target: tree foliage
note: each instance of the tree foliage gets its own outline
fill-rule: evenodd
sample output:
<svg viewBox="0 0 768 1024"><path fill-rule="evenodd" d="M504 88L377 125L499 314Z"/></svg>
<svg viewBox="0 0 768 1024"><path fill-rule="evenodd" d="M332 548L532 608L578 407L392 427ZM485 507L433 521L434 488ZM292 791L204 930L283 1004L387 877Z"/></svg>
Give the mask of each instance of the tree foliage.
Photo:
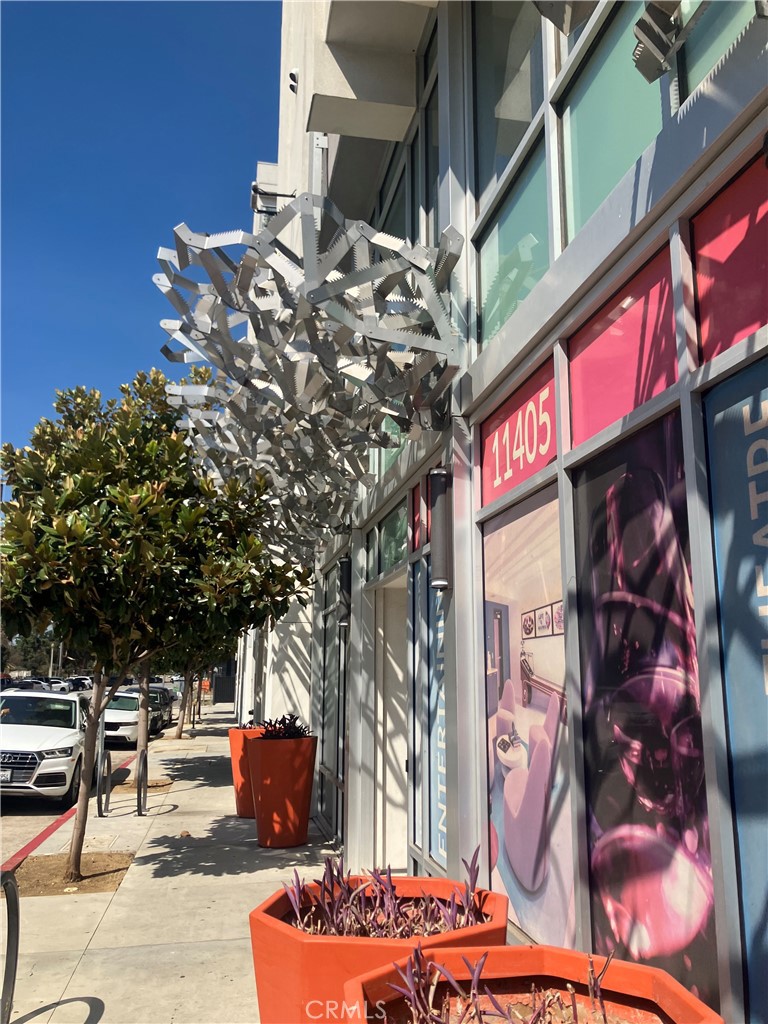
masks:
<svg viewBox="0 0 768 1024"><path fill-rule="evenodd" d="M91 651L95 671L116 676L115 690L131 665L138 665L162 651L178 650L179 662L190 663L191 647L233 645L242 630L278 619L288 610L291 597L307 585L311 570L270 558L258 534L265 513L266 479L257 475L247 483L233 479L218 490L213 481L194 467L184 434L176 427L177 411L167 402L165 375L154 369L121 388L121 398L104 401L99 392L80 387L57 394L54 420L42 419L33 432L30 446L19 450L6 443L0 452L0 464L12 496L1 505L5 521L0 570L5 628L10 635L27 636L50 623L68 648ZM86 747L110 695L100 683L95 690ZM90 760L86 754L78 813L86 816Z"/></svg>

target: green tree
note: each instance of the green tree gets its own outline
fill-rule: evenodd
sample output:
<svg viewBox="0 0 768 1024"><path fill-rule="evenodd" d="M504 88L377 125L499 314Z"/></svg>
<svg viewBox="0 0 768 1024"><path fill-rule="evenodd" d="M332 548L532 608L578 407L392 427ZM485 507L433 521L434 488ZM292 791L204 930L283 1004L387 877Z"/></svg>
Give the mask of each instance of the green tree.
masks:
<svg viewBox="0 0 768 1024"><path fill-rule="evenodd" d="M85 753L67 879L79 880L99 717L131 666L140 666L158 653L177 648L183 663L182 645L203 634L211 646L220 646L226 636L230 648L242 630L278 618L287 611L291 596L307 584L310 570L270 559L257 533L266 513L266 480L257 474L249 483L233 480L220 487L194 467L184 434L176 428L177 411L167 401L164 374L152 369L121 388L122 398L104 402L99 392L77 388L56 394L56 421L42 420L33 432L30 447L2 446L0 464L13 496L1 504L5 520L1 571L6 629L24 636L52 622L67 647L92 652L95 682L86 731ZM116 678L112 686L104 681L109 673Z"/></svg>

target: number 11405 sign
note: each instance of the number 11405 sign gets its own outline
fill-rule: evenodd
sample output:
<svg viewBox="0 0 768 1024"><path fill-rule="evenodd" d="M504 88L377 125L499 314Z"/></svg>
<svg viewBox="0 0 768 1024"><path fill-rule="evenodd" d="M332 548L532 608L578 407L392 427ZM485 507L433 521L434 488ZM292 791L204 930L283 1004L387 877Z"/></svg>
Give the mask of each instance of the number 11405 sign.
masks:
<svg viewBox="0 0 768 1024"><path fill-rule="evenodd" d="M482 505L487 504L518 485L551 462L556 453L554 384L551 362L531 378L481 426L482 464Z"/></svg>

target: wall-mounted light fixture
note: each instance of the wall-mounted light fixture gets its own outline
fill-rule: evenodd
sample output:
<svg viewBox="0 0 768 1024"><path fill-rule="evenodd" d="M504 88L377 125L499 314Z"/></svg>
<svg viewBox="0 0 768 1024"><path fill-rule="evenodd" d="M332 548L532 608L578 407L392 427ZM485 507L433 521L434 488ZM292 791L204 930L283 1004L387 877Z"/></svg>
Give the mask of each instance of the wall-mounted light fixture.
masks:
<svg viewBox="0 0 768 1024"><path fill-rule="evenodd" d="M346 628L350 625L351 609L351 598L352 564L350 555L346 555L339 559L338 566L338 626Z"/></svg>
<svg viewBox="0 0 768 1024"><path fill-rule="evenodd" d="M298 91L299 75L299 68L292 68L289 73L289 88L295 95Z"/></svg>
<svg viewBox="0 0 768 1024"><path fill-rule="evenodd" d="M451 588L450 557L451 517L450 510L450 473L445 467L439 467L430 471L429 477L430 489L430 540L431 562L431 588L441 590Z"/></svg>

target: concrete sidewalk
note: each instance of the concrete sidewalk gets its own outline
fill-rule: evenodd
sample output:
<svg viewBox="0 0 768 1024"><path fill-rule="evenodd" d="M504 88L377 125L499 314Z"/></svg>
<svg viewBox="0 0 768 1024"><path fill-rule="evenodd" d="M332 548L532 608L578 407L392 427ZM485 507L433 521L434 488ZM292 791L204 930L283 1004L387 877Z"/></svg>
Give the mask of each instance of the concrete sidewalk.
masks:
<svg viewBox="0 0 768 1024"><path fill-rule="evenodd" d="M312 828L306 847L269 851L257 846L254 821L236 818L226 729L235 723L231 704L207 709L194 739L160 739L150 744L149 779L167 776L174 781L169 790L149 796L148 816L137 818L135 790L114 792L108 817L99 820L91 800L85 850L135 851L135 858L117 892L22 898L19 967L11 1022L15 1023L96 1024L252 1024L259 1021L248 926L248 912L291 877L295 867L303 878L315 878L325 856L336 851ZM74 818L45 840L34 856L68 850Z"/></svg>

